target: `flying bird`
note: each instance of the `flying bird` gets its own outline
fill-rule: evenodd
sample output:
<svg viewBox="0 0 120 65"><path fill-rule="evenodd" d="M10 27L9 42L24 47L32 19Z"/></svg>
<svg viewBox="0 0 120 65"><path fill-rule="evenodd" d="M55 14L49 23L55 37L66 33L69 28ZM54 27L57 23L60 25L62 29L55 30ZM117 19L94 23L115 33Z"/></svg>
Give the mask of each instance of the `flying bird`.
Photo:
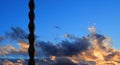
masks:
<svg viewBox="0 0 120 65"><path fill-rule="evenodd" d="M59 26L55 26L55 28L60 30L61 28Z"/></svg>

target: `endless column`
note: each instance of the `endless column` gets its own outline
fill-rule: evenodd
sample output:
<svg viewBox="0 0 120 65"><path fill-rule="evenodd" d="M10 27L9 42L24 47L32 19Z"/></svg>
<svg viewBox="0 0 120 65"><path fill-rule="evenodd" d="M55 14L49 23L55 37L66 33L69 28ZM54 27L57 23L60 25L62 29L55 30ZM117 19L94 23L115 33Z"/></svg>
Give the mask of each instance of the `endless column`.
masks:
<svg viewBox="0 0 120 65"><path fill-rule="evenodd" d="M35 16L34 11L35 6L34 5L34 0L30 0L29 3L29 10L30 8L29 15L28 14L29 18L30 21L28 25L29 31L30 32L28 37L29 41L29 46L30 44L28 51L30 59L29 58L28 65L35 65L34 55L35 51L34 44L35 39L34 32L35 27L34 24L34 20Z"/></svg>

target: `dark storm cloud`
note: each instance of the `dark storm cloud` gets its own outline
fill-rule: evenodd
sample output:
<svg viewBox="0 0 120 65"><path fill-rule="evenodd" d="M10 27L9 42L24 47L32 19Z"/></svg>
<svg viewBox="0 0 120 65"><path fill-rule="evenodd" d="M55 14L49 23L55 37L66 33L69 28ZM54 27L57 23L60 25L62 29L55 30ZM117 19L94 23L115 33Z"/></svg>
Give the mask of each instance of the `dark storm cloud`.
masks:
<svg viewBox="0 0 120 65"><path fill-rule="evenodd" d="M72 60L66 57L55 57L57 58L53 61L49 60L50 59L46 59L40 60L38 64L36 65L80 65L78 64L77 64L72 61L70 61Z"/></svg>
<svg viewBox="0 0 120 65"><path fill-rule="evenodd" d="M37 45L36 46L41 48L44 52L46 55L50 55L59 56L68 56L75 55L79 53L88 49L89 43L88 39L84 37L82 38L78 40L78 39L72 42L70 42L66 40L63 41L58 44L55 45L55 44L48 42L44 42L44 41L37 43Z"/></svg>
<svg viewBox="0 0 120 65"><path fill-rule="evenodd" d="M19 41L26 41L27 40L28 34L26 34L26 32L22 29L19 27L11 27L11 32L6 32L5 37L12 40Z"/></svg>
<svg viewBox="0 0 120 65"><path fill-rule="evenodd" d="M64 37L71 39L73 39L77 40L82 39L78 37L74 35L73 35L66 33L68 34L64 34Z"/></svg>
<svg viewBox="0 0 120 65"><path fill-rule="evenodd" d="M58 43L60 44L55 44L50 42L46 42L42 41L37 43L36 46L36 47L40 47L45 54L47 55L62 56L69 56L76 55L81 52L84 51L89 50L87 49L92 47L92 42L91 44L90 40L97 39L98 40L98 44L102 50L103 48L104 50L104 46L103 43L104 45L103 41L107 38L103 35L99 34L95 33L96 34L90 34L81 38L74 36L73 36L69 34L69 36L67 35L68 38L73 39L75 40L71 42L67 40L63 40L60 42Z"/></svg>
<svg viewBox="0 0 120 65"><path fill-rule="evenodd" d="M67 35L68 38L75 39L73 40L75 41L71 42L67 40L64 40L62 41L58 44L53 44L55 43L41 41L41 42L36 41L36 48L41 48L43 52L47 55L63 56L69 56L77 54L88 49L89 43L88 39L84 37L83 38L79 38L75 36L68 34L70 35ZM5 38L6 36L6 38L14 41L18 41L18 42L22 41L27 43L28 41L27 42L28 38L27 37L28 35L24 30L19 27L11 27L11 32L6 32ZM39 51L40 53L42 52L40 51Z"/></svg>
<svg viewBox="0 0 120 65"><path fill-rule="evenodd" d="M0 36L0 41L1 43L4 39L4 37Z"/></svg>
<svg viewBox="0 0 120 65"><path fill-rule="evenodd" d="M15 41L22 42L20 41L28 42L28 33L26 33L26 31L19 27L11 27L11 32L6 32L5 34L5 38L8 39L13 40L11 41ZM35 35L35 38L38 38L40 36Z"/></svg>
<svg viewBox="0 0 120 65"><path fill-rule="evenodd" d="M100 34L94 33L96 34L89 34L88 37L92 39L97 39L100 44L105 38L105 36Z"/></svg>
<svg viewBox="0 0 120 65"><path fill-rule="evenodd" d="M64 57L58 57L60 58L56 58L56 63L53 65L79 65L74 63L69 59Z"/></svg>

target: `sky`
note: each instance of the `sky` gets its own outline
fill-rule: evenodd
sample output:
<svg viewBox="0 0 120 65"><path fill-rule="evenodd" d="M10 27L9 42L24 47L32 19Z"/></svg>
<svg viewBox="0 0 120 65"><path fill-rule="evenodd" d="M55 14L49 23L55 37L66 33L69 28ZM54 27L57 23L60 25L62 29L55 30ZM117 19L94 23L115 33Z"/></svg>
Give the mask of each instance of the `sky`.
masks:
<svg viewBox="0 0 120 65"><path fill-rule="evenodd" d="M120 29L119 31L120 25L120 0L35 0L35 23L36 27L35 34L39 36L39 40L50 41L55 42L60 40L63 39L63 35L67 33L77 36L81 37L86 35L89 33L88 28L90 26L95 25L97 33L99 33L110 37L113 41L113 46L119 49L120 43L120 37L119 39L120 33ZM27 26L29 22L28 15L29 10L28 5L28 1L30 0L0 0L0 36L5 35L3 34L7 31L10 31L11 27L17 27L17 26L23 29L27 32L28 32L28 30Z"/></svg>

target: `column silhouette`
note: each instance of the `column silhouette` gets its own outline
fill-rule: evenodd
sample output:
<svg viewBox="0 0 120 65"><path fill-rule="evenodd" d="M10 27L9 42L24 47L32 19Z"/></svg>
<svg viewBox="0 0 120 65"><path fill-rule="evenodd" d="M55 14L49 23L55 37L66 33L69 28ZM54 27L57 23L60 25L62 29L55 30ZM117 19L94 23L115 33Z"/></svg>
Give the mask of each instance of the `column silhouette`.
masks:
<svg viewBox="0 0 120 65"><path fill-rule="evenodd" d="M29 8L30 10L28 16L29 16L29 20L30 20L28 25L29 31L28 40L29 38L29 47L28 51L29 55L30 59L29 57L28 65L35 65L34 55L35 51L34 45L35 39L34 31L35 27L34 24L34 20L35 16L34 11L35 6L34 5L34 0L30 0L29 3Z"/></svg>

